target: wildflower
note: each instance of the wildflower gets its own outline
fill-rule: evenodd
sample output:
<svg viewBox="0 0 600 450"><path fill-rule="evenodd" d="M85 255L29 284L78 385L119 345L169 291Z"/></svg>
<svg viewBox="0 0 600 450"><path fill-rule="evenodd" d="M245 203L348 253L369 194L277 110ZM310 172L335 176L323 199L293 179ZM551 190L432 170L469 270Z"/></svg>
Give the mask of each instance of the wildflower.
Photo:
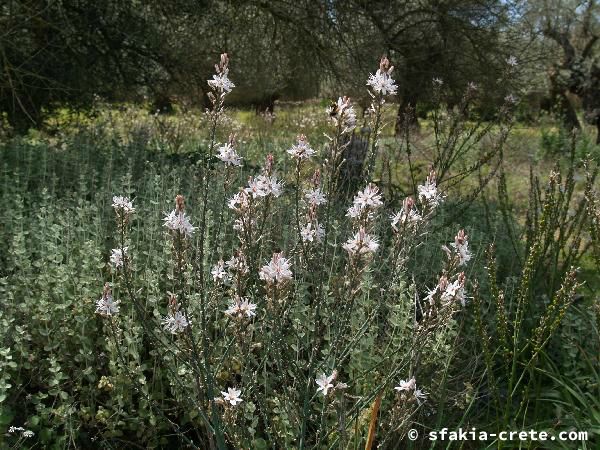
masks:
<svg viewBox="0 0 600 450"><path fill-rule="evenodd" d="M113 196L113 200L112 207L118 211L122 211L125 215L129 215L135 212L135 208L132 205L132 201L128 197L120 196Z"/></svg>
<svg viewBox="0 0 600 450"><path fill-rule="evenodd" d="M182 332L189 326L189 322L181 311L176 310L169 313L163 320L163 328L173 334L177 334Z"/></svg>
<svg viewBox="0 0 600 450"><path fill-rule="evenodd" d="M375 253L379 246L379 242L368 234L367 234L364 228L360 228L358 232L342 246L351 255L359 255L357 256L367 255Z"/></svg>
<svg viewBox="0 0 600 450"><path fill-rule="evenodd" d="M229 402L232 406L235 406L243 401L241 397L240 398L241 392L242 391L234 388L228 388L228 391L226 392L221 391L221 393L225 402Z"/></svg>
<svg viewBox="0 0 600 450"><path fill-rule="evenodd" d="M216 149L219 153L217 156L219 159L228 165L235 166L241 166L241 162L242 158L236 152L231 143L227 143Z"/></svg>
<svg viewBox="0 0 600 450"><path fill-rule="evenodd" d="M228 308L225 312L228 316L241 318L245 317L250 318L256 316L256 312L257 305L248 301L245 297L237 297L232 300Z"/></svg>
<svg viewBox="0 0 600 450"><path fill-rule="evenodd" d="M252 177L249 179L248 186L244 191L249 194L253 197L251 198L263 197L267 196L268 192L267 187L264 182L264 176L256 177L257 178Z"/></svg>
<svg viewBox="0 0 600 450"><path fill-rule="evenodd" d="M428 176L426 181L424 185L419 185L418 190L419 198L423 201L427 202L431 207L436 207L443 200L443 196L437 189L435 172L432 170Z"/></svg>
<svg viewBox="0 0 600 450"><path fill-rule="evenodd" d="M287 151L291 156L299 160L303 159L307 159L314 155L315 151L309 146L309 144L304 135L300 135L298 138L298 142L289 149Z"/></svg>
<svg viewBox="0 0 600 450"><path fill-rule="evenodd" d="M432 81L435 86L441 87L442 86L444 82L443 79L442 79L438 77L434 77Z"/></svg>
<svg viewBox="0 0 600 450"><path fill-rule="evenodd" d="M507 104L511 104L513 105L517 103L518 101L517 97L516 96L512 94L507 94L509 95L505 96L504 100Z"/></svg>
<svg viewBox="0 0 600 450"><path fill-rule="evenodd" d="M259 176L259 178L262 178L262 182L264 183L267 194L271 194L275 197L279 197L283 191L283 182L279 180L274 176Z"/></svg>
<svg viewBox="0 0 600 450"><path fill-rule="evenodd" d="M247 209L249 205L249 199L247 190L242 190L234 195L228 202L228 207L238 212Z"/></svg>
<svg viewBox="0 0 600 450"><path fill-rule="evenodd" d="M391 224L394 231L399 231L399 224L403 226L409 224L415 224L419 222L422 218L414 206L414 200L408 196L403 202L403 206L399 212L394 215L390 216Z"/></svg>
<svg viewBox="0 0 600 450"><path fill-rule="evenodd" d="M22 427L9 426L8 433L12 434L20 431L24 431L26 430Z"/></svg>
<svg viewBox="0 0 600 450"><path fill-rule="evenodd" d="M284 282L292 278L292 273L290 269L290 262L279 253L274 253L271 260L268 264L262 267L259 273L259 278L268 282L266 283L277 283Z"/></svg>
<svg viewBox="0 0 600 450"><path fill-rule="evenodd" d="M119 302L114 300L111 291L110 287L107 282L104 287L102 296L96 303L96 313L100 314L104 316L110 316L114 315L119 312Z"/></svg>
<svg viewBox="0 0 600 450"><path fill-rule="evenodd" d="M447 304L454 300L455 301L459 301L464 307L466 304L466 300L464 288L465 280L465 275L463 271L453 283L447 283L441 297L442 302Z"/></svg>
<svg viewBox="0 0 600 450"><path fill-rule="evenodd" d="M354 204L359 206L361 209L369 207L373 208L377 208L383 204L381 199L381 195L377 186L373 184L368 184L364 190L358 192L354 199Z"/></svg>
<svg viewBox="0 0 600 450"><path fill-rule="evenodd" d="M270 194L277 198L282 194L283 182L279 181L275 176L260 175L257 177L249 179L248 187L244 190L254 198L261 197L265 197Z"/></svg>
<svg viewBox="0 0 600 450"><path fill-rule="evenodd" d="M24 432L23 430L22 436L26 438L30 438L34 436L35 433L33 431L29 430L25 430Z"/></svg>
<svg viewBox="0 0 600 450"><path fill-rule="evenodd" d="M123 267L124 260L127 256L128 247L124 247L121 249L112 249L110 259L111 264L116 268Z"/></svg>
<svg viewBox="0 0 600 450"><path fill-rule="evenodd" d="M223 281L223 282L227 280L228 276L227 272L225 270L225 264L223 260L219 260L217 264L212 268L211 273L213 277L213 281L215 282L220 281L218 280Z"/></svg>
<svg viewBox="0 0 600 450"><path fill-rule="evenodd" d="M323 204L327 202L326 198L320 188L314 188L316 189L306 190L305 193L305 197L308 202L310 206L317 206Z"/></svg>
<svg viewBox="0 0 600 450"><path fill-rule="evenodd" d="M404 391L411 391L416 389L416 381L414 377L410 378L412 379L406 380L401 380L398 386L397 385L394 389L399 392Z"/></svg>
<svg viewBox="0 0 600 450"><path fill-rule="evenodd" d="M456 255L458 258L458 266L464 265L473 257L468 247L468 237L465 233L464 230L460 230L455 238L455 242L450 244L454 248Z"/></svg>
<svg viewBox="0 0 600 450"><path fill-rule="evenodd" d="M233 256L232 258L225 262L225 266L230 270L233 270L243 274L245 274L249 271L245 256L241 253L238 253L237 256Z"/></svg>
<svg viewBox="0 0 600 450"><path fill-rule="evenodd" d="M342 132L347 133L353 130L356 125L356 115L354 110L350 103L350 98L345 96L338 98L337 102L333 102L331 106L327 108L327 112L337 125L342 127Z"/></svg>
<svg viewBox="0 0 600 450"><path fill-rule="evenodd" d="M422 402L422 400L426 399L426 395L423 391L419 389L415 389L414 392L414 396L420 406Z"/></svg>
<svg viewBox="0 0 600 450"><path fill-rule="evenodd" d="M506 59L507 66L508 64L510 67L514 67L518 66L518 61L516 57L512 55Z"/></svg>
<svg viewBox="0 0 600 450"><path fill-rule="evenodd" d="M380 63L380 67L374 75L370 73L367 83L373 90L373 91L382 95L394 95L398 89L390 75L394 68L389 66L389 61L386 57L382 57Z"/></svg>
<svg viewBox="0 0 600 450"><path fill-rule="evenodd" d="M313 225L310 221L306 226L301 229L300 233L303 241L313 242L314 241L320 242L325 235L325 231L322 225L317 223L314 228Z"/></svg>
<svg viewBox="0 0 600 450"><path fill-rule="evenodd" d="M163 219L165 225L168 229L172 231L176 231L188 238L192 235L195 229L191 224L184 212L184 200L182 195L178 195L176 198L176 208Z"/></svg>
<svg viewBox="0 0 600 450"><path fill-rule="evenodd" d="M209 86L216 90L220 92L227 93L231 92L235 85L228 77L227 71L222 73L213 75L213 79L208 81Z"/></svg>
<svg viewBox="0 0 600 450"><path fill-rule="evenodd" d="M209 86L215 90L225 94L229 93L235 86L228 77L229 70L228 65L229 60L227 54L223 53L221 56L220 64L215 66L216 74L213 75L213 79L208 81Z"/></svg>
<svg viewBox="0 0 600 450"><path fill-rule="evenodd" d="M322 392L323 396L327 396L329 389L334 387L332 383L337 376L337 372L333 371L332 375L327 376L323 373L315 380L317 385L318 385L317 392Z"/></svg>
<svg viewBox="0 0 600 450"><path fill-rule="evenodd" d="M185 213L174 210L166 216L163 220L164 222L164 226L173 231L177 231L186 237L190 238L195 229L191 224Z"/></svg>

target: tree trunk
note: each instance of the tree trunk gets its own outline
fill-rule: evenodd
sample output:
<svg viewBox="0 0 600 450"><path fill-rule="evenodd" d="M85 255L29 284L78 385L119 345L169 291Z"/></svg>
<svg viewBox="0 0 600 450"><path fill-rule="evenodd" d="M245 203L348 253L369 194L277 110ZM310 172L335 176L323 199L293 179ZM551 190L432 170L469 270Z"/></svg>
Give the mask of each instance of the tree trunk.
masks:
<svg viewBox="0 0 600 450"><path fill-rule="evenodd" d="M564 127L570 131L581 128L581 126L575 110L566 94L566 88L559 83L558 78L558 71L557 71L550 74L550 96L558 113L561 117Z"/></svg>
<svg viewBox="0 0 600 450"><path fill-rule="evenodd" d="M396 121L395 130L397 137L402 135L407 131L419 130L419 124L416 112L416 108L418 100L416 95L412 94L405 94L403 97L399 107Z"/></svg>

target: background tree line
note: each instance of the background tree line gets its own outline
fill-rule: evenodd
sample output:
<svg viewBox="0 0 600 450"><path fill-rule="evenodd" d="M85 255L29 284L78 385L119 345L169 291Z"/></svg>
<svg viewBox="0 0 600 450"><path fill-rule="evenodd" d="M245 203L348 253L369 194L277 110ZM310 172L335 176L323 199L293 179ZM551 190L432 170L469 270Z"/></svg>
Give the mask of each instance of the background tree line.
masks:
<svg viewBox="0 0 600 450"><path fill-rule="evenodd" d="M272 110L276 99L303 99L349 92L359 102L366 96L363 74L374 69L381 54L388 54L393 64L400 89L397 97L399 119L426 111L432 94L432 78L440 78L452 94L448 102L459 101L469 81L478 85L481 113L494 110L509 92L522 94L527 114L534 114L540 106L558 111L570 128L581 126L575 109L582 104L586 120L600 127L600 70L598 46L600 11L597 0L530 0L526 1L472 0L176 0L168 2L156 0L4 0L0 5L0 109L17 132L42 123L45 113L58 106L88 107L96 94L110 101L138 101L147 97L155 109L168 110L174 102L200 106L205 100L205 81L213 71L212 62L224 50L232 56L232 77L238 86L232 104L252 105L259 111ZM518 59L518 75L509 85L500 77L511 54Z"/></svg>

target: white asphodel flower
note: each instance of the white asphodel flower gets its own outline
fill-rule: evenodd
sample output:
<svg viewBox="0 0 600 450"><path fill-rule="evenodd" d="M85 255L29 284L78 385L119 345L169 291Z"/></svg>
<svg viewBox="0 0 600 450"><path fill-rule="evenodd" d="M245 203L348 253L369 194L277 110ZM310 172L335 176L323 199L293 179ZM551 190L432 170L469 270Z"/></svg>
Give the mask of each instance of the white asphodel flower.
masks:
<svg viewBox="0 0 600 450"><path fill-rule="evenodd" d="M300 232L303 241L308 242L321 242L325 234L325 228L320 224L315 225L314 227L312 222L308 222L305 227L301 228Z"/></svg>
<svg viewBox="0 0 600 450"><path fill-rule="evenodd" d="M194 233L195 228L190 222L186 214L182 211L173 210L163 219L165 227L172 231L178 231L183 235L188 238Z"/></svg>
<svg viewBox="0 0 600 450"><path fill-rule="evenodd" d="M375 253L379 246L379 244L376 239L367 234L363 227L357 233L342 246L350 255L354 255L361 256L369 255Z"/></svg>
<svg viewBox="0 0 600 450"><path fill-rule="evenodd" d="M389 60L385 56L381 58L379 68L375 74L370 74L367 83L375 93L386 95L392 95L396 93L397 87L394 81L391 77L391 74L393 70L393 66L390 66Z"/></svg>
<svg viewBox="0 0 600 450"><path fill-rule="evenodd" d="M113 196L113 200L112 207L118 210L122 210L126 214L131 214L135 212L135 208L133 207L132 202L128 197L122 196Z"/></svg>
<svg viewBox="0 0 600 450"><path fill-rule="evenodd" d="M318 206L327 202L326 198L321 189L317 188L315 189L305 190L305 198L309 204L309 205L314 206Z"/></svg>
<svg viewBox="0 0 600 450"><path fill-rule="evenodd" d="M163 320L163 327L168 331L173 334L177 334L182 332L189 326L189 322L181 311L177 311L168 314Z"/></svg>
<svg viewBox="0 0 600 450"><path fill-rule="evenodd" d="M228 70L224 70L222 73L214 74L212 80L208 80L209 86L218 91L224 93L229 93L236 86L228 77Z"/></svg>
<svg viewBox="0 0 600 450"><path fill-rule="evenodd" d="M443 201L443 196L438 190L436 182L435 172L431 171L424 185L418 185L418 194L420 199L428 204L432 207L436 207Z"/></svg>
<svg viewBox="0 0 600 450"><path fill-rule="evenodd" d="M310 146L304 135L299 135L297 143L287 150L288 154L295 158L300 160L309 158L315 154L315 152Z"/></svg>
<svg viewBox="0 0 600 450"><path fill-rule="evenodd" d="M404 391L411 391L415 389L416 389L416 381L414 377L411 378L407 380L400 380L399 385L394 388L395 390L399 392Z"/></svg>
<svg viewBox="0 0 600 450"><path fill-rule="evenodd" d="M377 186L373 184L368 184L363 190L358 192L355 197L353 201L355 206L357 206L362 209L367 207L374 208L378 208L383 204L381 195Z"/></svg>
<svg viewBox="0 0 600 450"><path fill-rule="evenodd" d="M119 312L119 301L115 301L110 293L105 293L96 303L96 313L100 314L104 316L113 316Z"/></svg>
<svg viewBox="0 0 600 450"><path fill-rule="evenodd" d="M426 393L424 392L420 389L415 389L414 394L414 396L417 401L420 406L422 402L422 401L426 399Z"/></svg>
<svg viewBox="0 0 600 450"><path fill-rule="evenodd" d="M464 230L460 230L455 238L455 242L450 244L454 249L456 254L458 258L458 266L464 265L471 260L472 256L468 246L468 236L466 235Z"/></svg>
<svg viewBox="0 0 600 450"><path fill-rule="evenodd" d="M394 95L397 91L397 86L394 81L389 74L381 71L382 70L378 70L375 74L370 74L367 85L371 87L374 92L379 93L383 95Z"/></svg>
<svg viewBox="0 0 600 450"><path fill-rule="evenodd" d="M327 376L323 373L315 379L316 384L318 385L317 392L322 392L323 396L327 396L329 391L333 386L332 382L334 381L337 375L335 370L331 375Z"/></svg>
<svg viewBox="0 0 600 450"><path fill-rule="evenodd" d="M123 247L123 249L112 249L110 259L111 264L116 268L124 267L123 266L124 260L127 256L128 247Z"/></svg>
<svg viewBox="0 0 600 450"><path fill-rule="evenodd" d="M233 299L232 299L228 308L225 312L225 314L231 317L238 318L250 318L256 316L256 311L257 305L251 302L243 297L238 297Z"/></svg>
<svg viewBox="0 0 600 450"><path fill-rule="evenodd" d="M290 268L291 265L288 259L284 258L281 253L274 253L271 260L264 266L260 269L259 276L260 278L270 284L273 283L280 283L292 279L293 274Z"/></svg>
<svg viewBox="0 0 600 450"><path fill-rule="evenodd" d="M228 388L227 392L221 391L222 396L224 401L230 403L232 406L236 406L243 401L241 397L241 390L240 390L233 388Z"/></svg>
<svg viewBox="0 0 600 450"><path fill-rule="evenodd" d="M223 281L227 280L228 276L228 275L225 269L225 264L223 260L219 260L212 269L211 272L213 279L214 282Z"/></svg>
<svg viewBox="0 0 600 450"><path fill-rule="evenodd" d="M349 133L356 127L356 114L353 107L351 105L349 97L343 96L345 97L339 97L337 101L327 108L327 112L336 125L341 125L343 133Z"/></svg>
<svg viewBox="0 0 600 450"><path fill-rule="evenodd" d="M217 149L218 153L217 157L222 161L228 165L235 166L241 166L242 157L239 156L233 147L230 143L226 143Z"/></svg>

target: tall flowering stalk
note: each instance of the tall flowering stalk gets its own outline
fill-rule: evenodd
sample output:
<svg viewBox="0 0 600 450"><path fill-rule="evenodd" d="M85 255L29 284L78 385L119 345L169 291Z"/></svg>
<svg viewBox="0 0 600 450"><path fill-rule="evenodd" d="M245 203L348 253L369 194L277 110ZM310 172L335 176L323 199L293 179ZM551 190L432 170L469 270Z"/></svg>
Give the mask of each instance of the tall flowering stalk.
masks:
<svg viewBox="0 0 600 450"><path fill-rule="evenodd" d="M397 86L391 75L394 68L390 63L386 56L382 56L378 69L375 74L370 74L367 84L370 88L368 91L372 99L369 111L371 119L371 140L368 152L365 159L365 164L363 167L363 179L370 179L375 163L382 123L382 112L386 96L395 95L397 91Z"/></svg>

